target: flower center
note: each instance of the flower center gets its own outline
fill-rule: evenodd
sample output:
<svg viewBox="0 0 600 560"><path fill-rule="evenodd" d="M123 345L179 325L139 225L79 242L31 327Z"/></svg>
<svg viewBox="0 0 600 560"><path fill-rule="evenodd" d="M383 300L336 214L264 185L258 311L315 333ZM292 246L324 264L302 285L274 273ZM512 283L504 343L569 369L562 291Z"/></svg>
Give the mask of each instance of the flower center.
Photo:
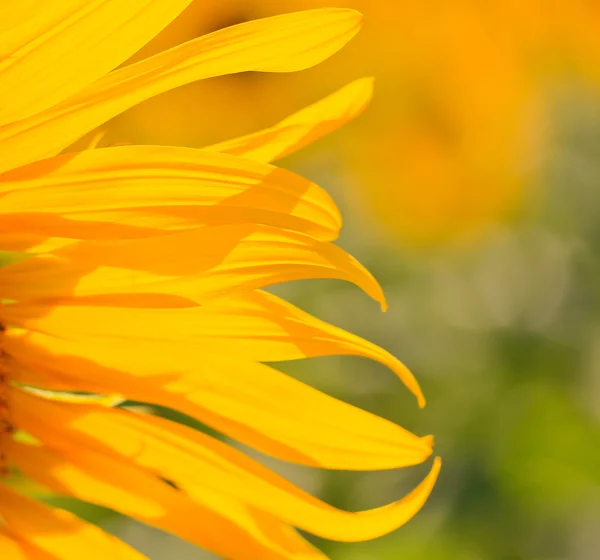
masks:
<svg viewBox="0 0 600 560"><path fill-rule="evenodd" d="M5 356L3 351L0 348L0 476L7 474L7 450L13 429L9 414L8 391L8 376L4 360ZM4 325L0 324L0 335L1 337L5 329Z"/></svg>

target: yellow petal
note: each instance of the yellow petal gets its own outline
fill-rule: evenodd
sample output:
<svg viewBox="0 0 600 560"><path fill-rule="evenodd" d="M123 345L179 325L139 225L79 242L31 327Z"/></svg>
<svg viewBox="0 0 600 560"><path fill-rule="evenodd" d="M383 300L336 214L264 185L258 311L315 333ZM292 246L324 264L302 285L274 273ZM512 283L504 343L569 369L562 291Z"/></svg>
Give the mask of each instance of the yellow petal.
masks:
<svg viewBox="0 0 600 560"><path fill-rule="evenodd" d="M14 442L10 449L11 461L28 477L58 493L74 496L82 500L104 506L172 533L222 557L243 560L316 560L325 558L291 528L272 516L223 497L220 511L215 508L217 500L195 501L150 473L127 462L85 447L63 446L56 450Z"/></svg>
<svg viewBox="0 0 600 560"><path fill-rule="evenodd" d="M33 549L24 543L13 538L3 530L0 527L0 557L4 560L56 560L56 557L51 557Z"/></svg>
<svg viewBox="0 0 600 560"><path fill-rule="evenodd" d="M153 344L136 344L136 340L123 345L101 344L94 340L74 341L34 334L18 337L10 330L6 334L4 350L11 354L10 377L21 383L57 389L126 394L128 398L166 406L187 414L214 428L267 454L297 463L334 469L367 470L393 468L417 464L427 459L431 453L431 437L421 438L388 421L326 395L266 365L241 361L227 357L211 357L195 346L178 347L172 352L156 351ZM174 351L178 360L171 359Z"/></svg>
<svg viewBox="0 0 600 560"><path fill-rule="evenodd" d="M162 488L160 480L123 462L119 463L107 459L101 454L82 449L80 458L82 463L91 469L91 473L65 460L61 456L41 447L24 443L12 442L9 450L11 463L26 475L52 490L64 494L70 494L69 487L78 488L83 492L102 497L103 505L137 518L158 519L167 514L171 503L164 504L155 496L161 492L155 488ZM107 477L114 477L113 481L94 478L93 474L101 468L105 469ZM147 492L142 491L138 480L147 486ZM165 484L165 496L172 497ZM87 501L87 496L75 496ZM93 458L97 463L90 462ZM76 459L78 453L73 453ZM118 468L120 472L114 466L118 464Z"/></svg>
<svg viewBox="0 0 600 560"><path fill-rule="evenodd" d="M9 30L27 23L45 5L47 7L47 0L15 0L10 2L4 1L2 8L2 17L0 20L0 33L4 33ZM56 9L58 3L54 3L54 9Z"/></svg>
<svg viewBox="0 0 600 560"><path fill-rule="evenodd" d="M134 105L157 94L200 79L245 71L288 72L301 70L317 64L337 51L357 33L361 15L353 10L328 8L282 15L249 22L224 29L186 43L155 56L111 73L67 100L37 115L0 129L0 172L56 154L87 132Z"/></svg>
<svg viewBox="0 0 600 560"><path fill-rule="evenodd" d="M45 252L52 251L75 242L75 240L55 237L49 237L45 235L16 233L12 232L0 232L0 250L4 251L30 253Z"/></svg>
<svg viewBox="0 0 600 560"><path fill-rule="evenodd" d="M0 35L0 125L28 117L46 109L74 94L122 63L166 26L190 4L191 0L90 0L54 0L36 8L32 7L26 21L21 14L19 23Z"/></svg>
<svg viewBox="0 0 600 560"><path fill-rule="evenodd" d="M269 362L290 360L329 355L353 355L366 357L380 362L393 370L417 398L420 407L425 406L425 400L418 383L410 370L390 353L360 337L319 320L279 297L262 291L254 291L210 303L202 308L202 320L208 326L202 336L207 342L212 352L231 353L238 357L254 361Z"/></svg>
<svg viewBox="0 0 600 560"><path fill-rule="evenodd" d="M66 511L54 509L21 495L0 483L0 516L7 531L19 539L61 560L80 560L84 558L91 560L104 560L111 558L122 560L141 560L146 558L117 539L107 534L95 526L84 522Z"/></svg>
<svg viewBox="0 0 600 560"><path fill-rule="evenodd" d="M342 223L339 212L330 196L315 184L293 173L265 164L223 154L184 148L144 146L127 146L101 149L60 156L35 163L4 174L0 179L0 228L8 231L62 237L100 239L144 237L170 230L231 223L262 223L296 230L326 241L336 238Z"/></svg>
<svg viewBox="0 0 600 560"><path fill-rule="evenodd" d="M42 441L50 444L71 441L79 445L88 445L104 452L128 459L170 480L192 496L200 498L205 489L231 496L273 515L295 526L325 538L350 542L373 539L396 529L415 515L425 502L435 483L440 467L440 460L436 459L430 473L417 488L399 501L382 507L356 513L339 510L308 494L233 448L200 432L158 417L137 415L126 411L94 406L59 404L14 391L10 396L14 405L16 423ZM54 418L51 424L44 420L49 417Z"/></svg>
<svg viewBox="0 0 600 560"><path fill-rule="evenodd" d="M408 368L388 352L360 337L319 320L282 299L265 292L257 291L211 302L201 306L160 309L75 305L13 304L1 307L0 312L3 322L73 340L95 339L113 344L132 344L137 340L156 344L156 351L173 352L173 348L190 344L207 355L234 356L241 360L271 362L330 355L350 355L363 356L378 361L392 369L415 395L420 406L424 406L425 401L418 383Z"/></svg>
<svg viewBox="0 0 600 560"><path fill-rule="evenodd" d="M269 162L290 154L330 133L362 113L372 97L373 85L373 78L363 78L349 84L329 96L283 120L270 128L251 134L207 147L206 149L231 154L258 161Z"/></svg>
<svg viewBox="0 0 600 560"><path fill-rule="evenodd" d="M135 239L119 242L82 242L59 249L51 254L37 256L0 269L0 290L4 298L12 299L86 296L113 294L164 294L203 301L219 296L296 279L315 278L336 278L353 282L385 307L385 301L381 288L369 272L352 257L338 247L329 243L315 241L310 237L274 227L248 224L209 227L150 238Z"/></svg>

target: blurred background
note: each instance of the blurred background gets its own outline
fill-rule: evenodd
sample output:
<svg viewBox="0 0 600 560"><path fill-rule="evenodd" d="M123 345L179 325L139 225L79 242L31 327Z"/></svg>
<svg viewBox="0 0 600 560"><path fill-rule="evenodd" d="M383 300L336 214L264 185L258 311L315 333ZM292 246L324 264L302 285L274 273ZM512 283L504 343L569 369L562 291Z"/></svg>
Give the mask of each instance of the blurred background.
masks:
<svg viewBox="0 0 600 560"><path fill-rule="evenodd" d="M310 281L277 288L298 305L324 319L366 337L396 354L419 376L429 403L421 412L398 380L382 367L358 358L329 358L282 365L285 370L328 393L397 422L419 434L434 433L445 468L429 502L413 521L390 536L360 545L315 541L333 560L596 560L600 558L600 25L600 3L593 0L467 0L269 1L199 0L138 55L138 59L213 30L250 19L308 8L334 6L358 8L365 15L363 31L347 48L319 67L296 74L243 74L203 81L148 101L111 122L102 143L156 143L199 147L264 128L359 77L376 76L376 95L367 113L341 130L277 164L311 178L332 193L346 217L340 244L360 259L381 282L389 298L390 310L384 315L354 287L337 282ZM268 461L269 465L336 506L352 510L373 507L400 497L429 467L372 473L321 472ZM85 508L83 513L131 542L155 560L201 560L213 557L177 540L102 510Z"/></svg>

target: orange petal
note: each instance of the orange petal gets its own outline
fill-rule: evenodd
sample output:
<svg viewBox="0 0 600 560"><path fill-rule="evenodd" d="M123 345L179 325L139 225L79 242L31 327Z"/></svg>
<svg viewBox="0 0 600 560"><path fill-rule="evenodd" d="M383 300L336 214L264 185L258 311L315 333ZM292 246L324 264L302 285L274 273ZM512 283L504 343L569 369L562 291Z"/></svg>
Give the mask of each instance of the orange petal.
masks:
<svg viewBox="0 0 600 560"><path fill-rule="evenodd" d="M248 22L214 32L127 67L114 71L67 100L39 114L0 129L0 172L46 157L55 155L87 132L142 101L163 92L200 79L247 71L282 72L298 71L313 66L336 52L354 36L359 28L361 17L358 12L346 9L327 8L282 15ZM9 96L15 94L8 88Z"/></svg>
<svg viewBox="0 0 600 560"><path fill-rule="evenodd" d="M210 146L205 149L231 154L258 161L270 162L290 154L312 143L335 130L362 113L371 99L373 90L373 78L363 78L349 84L329 96L290 116L273 126L258 132Z"/></svg>
<svg viewBox="0 0 600 560"><path fill-rule="evenodd" d="M4 560L57 560L57 556L51 556L41 551L30 546L25 543L14 538L5 531L0 528L0 557Z"/></svg>
<svg viewBox="0 0 600 560"><path fill-rule="evenodd" d="M52 251L75 242L75 240L56 237L49 237L45 235L8 232L0 232L0 247L2 251L30 253L47 252Z"/></svg>
<svg viewBox="0 0 600 560"><path fill-rule="evenodd" d="M339 212L330 196L315 184L293 173L265 164L223 154L177 147L127 146L100 149L60 156L35 163L4 174L0 179L0 228L9 231L50 236L98 239L145 237L168 230L234 223L262 223L299 231L323 240L336 238L342 223Z"/></svg>
<svg viewBox="0 0 600 560"><path fill-rule="evenodd" d="M40 6L30 6L28 17L20 10L17 23L0 35L0 125L28 117L46 109L74 94L122 63L166 26L190 4L191 0L95 0L53 0Z"/></svg>
<svg viewBox="0 0 600 560"><path fill-rule="evenodd" d="M135 466L129 461L123 461L83 446L73 447L63 446L56 450L13 442L10 451L11 461L28 477L58 493L74 496L82 500L104 506L172 533L222 557L238 560L324 560L324 556L304 540L291 528L272 516L245 506L237 501L214 495L198 501L173 488L152 474Z"/></svg>
<svg viewBox="0 0 600 560"><path fill-rule="evenodd" d="M22 495L0 483L0 515L7 532L28 544L61 560L80 560L84 558L91 560L104 560L111 558L122 560L141 560L145 557L128 546L95 526L84 522L66 511L51 508Z"/></svg>
<svg viewBox="0 0 600 560"><path fill-rule="evenodd" d="M399 501L382 507L356 513L339 510L313 497L235 449L198 431L158 417L137 415L126 411L95 406L58 404L14 390L10 397L14 405L15 423L42 441L52 445L87 445L107 453L130 460L171 481L194 497L201 498L206 489L233 497L273 515L295 526L325 538L349 542L368 540L386 534L404 524L418 512L431 492L441 465L437 458L430 473L417 488ZM45 421L49 417L54 418L52 423Z"/></svg>
<svg viewBox="0 0 600 560"><path fill-rule="evenodd" d="M310 237L274 227L248 224L237 224L229 226L214 226L156 237L114 242L82 242L59 249L51 254L36 256L0 269L0 290L4 298L16 299L85 296L113 294L165 294L203 301L223 295L297 279L316 278L338 278L354 283L385 307L385 301L381 288L369 272L352 257L338 247L329 243L315 241Z"/></svg>

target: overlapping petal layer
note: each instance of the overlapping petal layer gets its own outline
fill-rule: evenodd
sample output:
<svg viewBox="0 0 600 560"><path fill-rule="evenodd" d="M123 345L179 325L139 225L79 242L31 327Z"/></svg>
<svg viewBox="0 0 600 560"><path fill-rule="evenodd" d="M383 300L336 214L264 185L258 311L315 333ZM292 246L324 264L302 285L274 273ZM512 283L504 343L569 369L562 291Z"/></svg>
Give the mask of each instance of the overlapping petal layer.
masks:
<svg viewBox="0 0 600 560"><path fill-rule="evenodd" d="M110 73L62 103L13 124L0 128L0 151L3 155L0 165L0 172L55 155L83 135L112 117L150 97L193 81L216 76L247 71L288 72L304 69L320 62L338 50L357 33L361 18L360 14L352 10L332 8L306 11L257 20L223 29L181 45L163 53Z"/></svg>
<svg viewBox="0 0 600 560"><path fill-rule="evenodd" d="M0 270L0 290L5 297L12 299L63 298L77 296L160 294L203 301L229 293L263 287L274 283L307 278L337 278L353 282L385 307L385 301L380 286L366 269L345 251L330 243L316 242L311 238L291 231L273 227L238 224L230 226L215 226L152 238L145 238L119 242L92 242L75 244L7 266ZM184 305L177 298L174 303L153 304L160 306ZM35 284L26 283L33 275L37 280Z"/></svg>
<svg viewBox="0 0 600 560"><path fill-rule="evenodd" d="M94 449L112 456L124 458L174 483L192 496L201 499L206 489L238 499L307 531L328 538L347 541L367 540L384 534L403 524L419 510L432 488L439 469L439 460L435 461L431 472L415 490L399 501L380 508L354 513L339 510L313 497L228 445L197 431L161 418L130 413L126 411L94 406L55 403L14 390L11 395L17 413L16 418L20 426L42 441L54 446L73 444ZM43 420L48 417L54 418L51 424Z"/></svg>
<svg viewBox="0 0 600 560"><path fill-rule="evenodd" d="M21 253L24 259L27 253L49 252L61 247L71 244L73 240L68 238L50 237L45 235L8 232L0 232L0 246L3 251L16 255Z"/></svg>
<svg viewBox="0 0 600 560"><path fill-rule="evenodd" d="M127 146L93 150L44 160L4 174L0 179L0 230L57 237L80 239L121 239L150 236L173 230L180 230L207 225L250 223L271 225L301 232L323 241L336 238L342 223L339 212L328 194L317 185L293 173L262 163L218 153L184 148L145 146Z"/></svg>
<svg viewBox="0 0 600 560"><path fill-rule="evenodd" d="M210 491L195 500L153 474L126 461L90 448L63 444L53 448L17 443L10 449L14 463L28 476L59 494L72 495L89 502L119 510L132 517L172 533L225 558L280 560L309 560L324 559L323 555L304 540L290 527L275 517L228 497Z"/></svg>
<svg viewBox="0 0 600 560"><path fill-rule="evenodd" d="M228 297L199 306L184 305L160 308L94 306L86 305L86 300L71 300L72 305L34 303L12 304L0 308L0 317L5 322L31 330L77 340L89 338L113 344L138 340L154 344L179 345L193 344L207 355L227 355L233 353L240 360L270 362L336 354L365 356L391 367L417 397L421 406L425 402L415 378L406 367L389 353L357 336L320 321L280 298L265 292L255 291Z"/></svg>
<svg viewBox="0 0 600 560"><path fill-rule="evenodd" d="M0 557L12 560L31 560L32 558L40 560L54 560L56 559L37 550L33 549L24 543L14 538L1 529L0 531Z"/></svg>
<svg viewBox="0 0 600 560"><path fill-rule="evenodd" d="M114 558L120 560L143 560L145 557L114 537L109 535L97 527L82 521L66 511L51 508L21 494L0 483L0 513L6 533L14 537L17 542L22 541L26 544L21 549L26 553L38 549L42 553L33 552L33 558L54 558L61 560L79 560L86 558L93 560L106 560L106 558Z"/></svg>
<svg viewBox="0 0 600 560"><path fill-rule="evenodd" d="M145 44L190 4L192 0L129 0L125 3L120 0L53 0L28 6L7 9L13 14L11 27L0 35L0 125L32 116L71 96L118 66ZM2 18L6 10L3 2Z"/></svg>
<svg viewBox="0 0 600 560"><path fill-rule="evenodd" d="M330 468L364 470L406 466L423 462L431 453L431 438L419 438L396 425L319 392L265 365L234 358L227 354L209 354L210 343L206 341L187 346L182 344L170 345L133 339L123 343L103 343L87 338L75 340L63 334L56 336L11 330L6 335L6 349L12 356L11 377L23 383L57 389L113 393L125 392L129 398L158 404L179 410L261 451L292 462Z"/></svg>

